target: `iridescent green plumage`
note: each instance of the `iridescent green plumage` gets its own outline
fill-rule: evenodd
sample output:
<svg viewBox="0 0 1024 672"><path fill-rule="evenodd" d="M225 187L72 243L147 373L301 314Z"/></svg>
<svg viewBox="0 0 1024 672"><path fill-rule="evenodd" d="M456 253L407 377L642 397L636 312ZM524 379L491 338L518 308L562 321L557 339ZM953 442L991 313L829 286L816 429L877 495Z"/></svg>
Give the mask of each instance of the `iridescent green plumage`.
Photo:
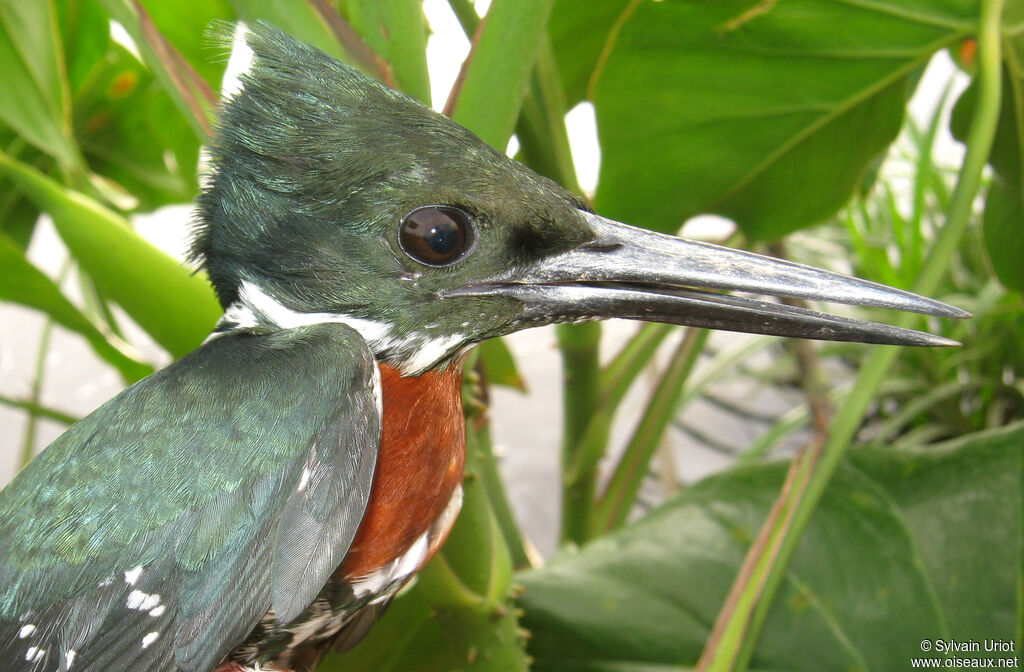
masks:
<svg viewBox="0 0 1024 672"><path fill-rule="evenodd" d="M451 366L475 342L541 324L615 316L804 337L920 345L950 345L936 336L718 293L732 289L962 317L963 311L897 290L777 260L643 231L599 217L580 199L488 147L464 128L270 27L238 30L236 44L251 53L251 67L224 108L200 205L196 251L209 273L227 313L212 338L195 352L122 393L65 433L0 493L0 662L13 672L98 671L208 672L229 654L247 664L293 659L296 650L319 638L314 654L347 626L356 640L447 532L460 500L448 491L448 507L434 520L424 520L417 539L361 576L335 576L364 517L380 443L380 364L410 376ZM401 241L412 225L421 227L426 255ZM435 263L432 254L459 244L450 263ZM396 413L414 413L420 397Z"/></svg>
<svg viewBox="0 0 1024 672"><path fill-rule="evenodd" d="M22 660L31 645L55 663L74 650L78 669L209 670L253 627L272 605L289 620L313 600L346 552L366 506L379 436L375 363L361 338L345 325L325 324L261 334L235 334L218 337L172 366L131 387L69 430L18 476L0 495L0 538L6 543L0 566L0 632L22 632L26 625L36 626L29 636L0 641L0 660ZM111 657L111 646L118 654L103 667L88 667L93 656ZM135 598L137 618L128 618L134 590L148 597ZM100 633L110 641L101 648L89 643ZM152 631L159 635L145 648L141 642ZM312 565L310 543L319 547Z"/></svg>

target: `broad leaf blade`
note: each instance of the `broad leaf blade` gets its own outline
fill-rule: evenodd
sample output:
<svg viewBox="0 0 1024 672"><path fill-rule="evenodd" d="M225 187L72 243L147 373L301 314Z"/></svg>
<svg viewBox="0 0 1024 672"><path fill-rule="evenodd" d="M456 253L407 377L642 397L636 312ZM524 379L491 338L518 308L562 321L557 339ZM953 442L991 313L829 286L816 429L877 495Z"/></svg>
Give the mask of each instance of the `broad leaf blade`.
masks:
<svg viewBox="0 0 1024 672"><path fill-rule="evenodd" d="M73 97L96 64L106 54L110 41L109 18L99 5L93 0L61 0L56 6L64 50L70 92Z"/></svg>
<svg viewBox="0 0 1024 672"><path fill-rule="evenodd" d="M524 392L526 391L526 383L521 376L518 370L513 356L504 340L500 339L490 339L480 344L478 348L488 383L506 386Z"/></svg>
<svg viewBox="0 0 1024 672"><path fill-rule="evenodd" d="M59 233L80 266L90 274L99 290L107 297L117 302L134 320L176 358L196 348L222 313L205 276L194 273L141 238L124 219L88 197L68 189L35 170L0 153L0 172L9 176L36 205L51 215Z"/></svg>
<svg viewBox="0 0 1024 672"><path fill-rule="evenodd" d="M157 0L145 0L143 3L153 22L167 40L214 91L218 90L227 61L226 54L210 43L208 33L211 25L218 21L232 21L236 13L228 0L205 0L201 2L164 2Z"/></svg>
<svg viewBox="0 0 1024 672"><path fill-rule="evenodd" d="M548 30L559 68L566 101L566 107L571 108L589 95L588 89L595 69L605 49L614 38L614 32L630 15L636 3L629 0L611 0L581 3L570 0L556 0L552 10Z"/></svg>
<svg viewBox="0 0 1024 672"><path fill-rule="evenodd" d="M966 0L935 6L910 0L869 3L852 3L815 0L769 3L740 0L713 3L681 0L638 3L616 32L595 75L594 99L602 148L601 176L595 203L603 214L673 233L691 215L712 211L732 218L752 238L771 239L828 217L850 197L867 167L894 140L901 123L908 79L935 51L973 30L974 1Z"/></svg>
<svg viewBox="0 0 1024 672"><path fill-rule="evenodd" d="M995 173L987 198L983 218L984 236L987 252L997 276L1005 287L1018 291L1024 291L1024 221L1024 72L1015 69L1024 65L1024 37L1006 41L1007 59L1003 69L1002 97L999 120L989 162ZM977 95L976 85L971 85L956 103L950 123L952 132L957 139L965 141L970 118L974 112Z"/></svg>
<svg viewBox="0 0 1024 672"><path fill-rule="evenodd" d="M133 39L146 64L185 117L199 139L205 139L212 134L211 120L216 102L216 98L212 88L181 55L174 46L160 31L143 5L131 0L97 0L109 14L111 18L121 24Z"/></svg>
<svg viewBox="0 0 1024 672"><path fill-rule="evenodd" d="M15 0L3 0L0 4L0 70L3 74L5 94L0 97L0 119L36 146L50 154L67 167L77 167L78 156L70 131L69 95L56 16L52 2L41 0L26 2Z"/></svg>
<svg viewBox="0 0 1024 672"><path fill-rule="evenodd" d="M27 260L22 249L6 235L0 234L0 266L5 270L0 276L0 300L15 302L44 312L57 323L84 336L98 355L117 368L126 381L133 382L151 373L154 368L133 359L114 347L98 329L72 304L63 295L55 283Z"/></svg>
<svg viewBox="0 0 1024 672"><path fill-rule="evenodd" d="M503 151L515 127L524 92L544 34L552 0L495 0L480 25L474 38L473 46L446 107L446 113L456 121L468 128L493 147Z"/></svg>
<svg viewBox="0 0 1024 672"><path fill-rule="evenodd" d="M389 64L395 80L394 85L400 90L429 106L431 102L430 85L426 59L427 36L429 27L423 14L420 0L357 0L348 3L347 10L349 20L370 47Z"/></svg>
<svg viewBox="0 0 1024 672"><path fill-rule="evenodd" d="M750 669L795 670L849 669L906 670L910 656L921 656L920 641L941 638L1014 640L1024 607L1016 601L1022 566L1024 463L1024 424L972 436L952 445L913 450L854 450L831 484L803 538L761 637ZM524 624L532 633L529 650L539 670L653 669L694 665L746 550L766 514L784 477L784 464L737 468L702 481L631 527L587 545L579 554L564 553L544 568L522 575Z"/></svg>
<svg viewBox="0 0 1024 672"><path fill-rule="evenodd" d="M120 45L111 45L106 58L75 97L75 132L87 162L92 170L128 190L137 202L137 210L149 211L166 204L191 201L197 191L196 170L198 159L199 141L167 92L161 88L151 72Z"/></svg>

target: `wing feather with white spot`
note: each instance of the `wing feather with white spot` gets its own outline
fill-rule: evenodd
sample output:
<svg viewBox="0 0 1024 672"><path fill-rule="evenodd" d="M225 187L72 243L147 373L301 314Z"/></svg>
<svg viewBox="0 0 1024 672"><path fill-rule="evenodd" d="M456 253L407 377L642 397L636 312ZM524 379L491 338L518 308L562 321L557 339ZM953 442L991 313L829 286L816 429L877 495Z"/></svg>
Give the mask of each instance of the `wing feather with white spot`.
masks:
<svg viewBox="0 0 1024 672"><path fill-rule="evenodd" d="M136 384L69 429L0 493L0 659L4 672L87 671L208 672L247 635L272 605L278 614L295 614L311 602L345 555L366 508L380 439L379 372L365 341L352 329L342 324L320 324L263 334L223 334L168 368Z"/></svg>

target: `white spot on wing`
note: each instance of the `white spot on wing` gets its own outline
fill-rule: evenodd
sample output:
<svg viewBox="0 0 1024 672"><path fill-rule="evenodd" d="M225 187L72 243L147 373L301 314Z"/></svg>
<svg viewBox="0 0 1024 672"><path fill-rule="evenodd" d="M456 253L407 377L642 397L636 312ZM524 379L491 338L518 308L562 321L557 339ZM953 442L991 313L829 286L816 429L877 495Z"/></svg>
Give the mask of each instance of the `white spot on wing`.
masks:
<svg viewBox="0 0 1024 672"><path fill-rule="evenodd" d="M69 671L72 666L77 653L74 649L71 649L66 652L65 656L66 660L66 664L65 666Z"/></svg>
<svg viewBox="0 0 1024 672"><path fill-rule="evenodd" d="M221 97L223 101L229 101L244 89L240 78L251 69L255 56L246 39L249 30L245 23L239 22L236 26L232 42L232 52L222 80L221 91Z"/></svg>
<svg viewBox="0 0 1024 672"><path fill-rule="evenodd" d="M297 492L302 492L306 489L311 474L311 470L308 466L304 466L300 476L300 481L297 488Z"/></svg>
<svg viewBox="0 0 1024 672"><path fill-rule="evenodd" d="M379 419L383 419L382 381L379 366L375 362L373 369L373 392L376 410Z"/></svg>
<svg viewBox="0 0 1024 672"><path fill-rule="evenodd" d="M42 660L45 655L46 651L43 649L33 646L28 649L25 656L25 659L27 662L36 663Z"/></svg>
<svg viewBox="0 0 1024 672"><path fill-rule="evenodd" d="M138 580L144 569L142 565L138 565L132 569L125 572L124 575L124 579L127 584L134 586Z"/></svg>
<svg viewBox="0 0 1024 672"><path fill-rule="evenodd" d="M32 635L36 630L36 626L33 624L26 624L20 628L19 633L19 639L24 639Z"/></svg>
<svg viewBox="0 0 1024 672"><path fill-rule="evenodd" d="M160 605L149 611L149 616L155 618L161 616L165 611L165 605Z"/></svg>
<svg viewBox="0 0 1024 672"><path fill-rule="evenodd" d="M147 648L160 637L160 632L154 631L145 635L142 640L142 648L145 649Z"/></svg>
<svg viewBox="0 0 1024 672"><path fill-rule="evenodd" d="M130 609L135 609L143 611L148 611L154 609L160 605L161 598L159 594L150 594L137 590L133 590L129 595L125 606Z"/></svg>

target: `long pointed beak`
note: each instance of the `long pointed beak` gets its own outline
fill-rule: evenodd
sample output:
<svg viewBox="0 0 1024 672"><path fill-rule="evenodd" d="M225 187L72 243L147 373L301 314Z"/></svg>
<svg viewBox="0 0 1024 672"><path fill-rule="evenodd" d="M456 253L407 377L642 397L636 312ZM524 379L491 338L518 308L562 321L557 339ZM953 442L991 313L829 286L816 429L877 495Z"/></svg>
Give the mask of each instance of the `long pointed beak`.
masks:
<svg viewBox="0 0 1024 672"><path fill-rule="evenodd" d="M967 318L970 314L955 307L901 290L807 266L706 243L687 240L637 228L581 211L594 233L594 239L565 253L547 257L533 265L512 269L485 282L446 292L454 296L502 296L517 299L523 306L522 323L544 323L615 317L781 336L898 345L941 346L959 345L955 341L918 331L830 315L788 305L710 291L721 290L894 309L950 318Z"/></svg>

